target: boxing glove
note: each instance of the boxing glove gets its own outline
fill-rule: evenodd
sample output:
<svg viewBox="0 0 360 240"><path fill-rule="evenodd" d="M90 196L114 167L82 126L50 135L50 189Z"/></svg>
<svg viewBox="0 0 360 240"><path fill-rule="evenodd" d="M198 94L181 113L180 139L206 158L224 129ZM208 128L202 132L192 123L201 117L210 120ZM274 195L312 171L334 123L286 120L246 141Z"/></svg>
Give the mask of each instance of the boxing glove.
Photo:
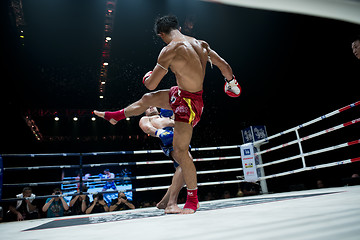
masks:
<svg viewBox="0 0 360 240"><path fill-rule="evenodd" d="M234 77L230 80L228 80L225 78L224 92L229 96L232 97L239 97L241 93L241 87L238 83L235 78L235 76L232 76Z"/></svg>
<svg viewBox="0 0 360 240"><path fill-rule="evenodd" d="M173 111L172 110L162 109L161 107L160 112L160 116L162 117L166 117L170 118L173 114Z"/></svg>
<svg viewBox="0 0 360 240"><path fill-rule="evenodd" d="M145 84L145 81L151 76L152 72L153 71L150 71L148 72L144 75L142 83Z"/></svg>

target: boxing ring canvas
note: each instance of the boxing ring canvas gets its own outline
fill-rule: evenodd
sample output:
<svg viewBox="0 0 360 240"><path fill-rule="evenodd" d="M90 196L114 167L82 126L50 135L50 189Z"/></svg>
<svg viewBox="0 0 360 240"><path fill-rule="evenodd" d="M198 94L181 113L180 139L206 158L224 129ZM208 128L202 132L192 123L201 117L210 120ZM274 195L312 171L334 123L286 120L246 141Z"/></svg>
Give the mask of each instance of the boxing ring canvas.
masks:
<svg viewBox="0 0 360 240"><path fill-rule="evenodd" d="M326 240L335 239L357 239L360 235L360 186L347 187L302 191L258 196L201 202L201 206L197 213L192 215L167 215L161 210L154 208L148 208L116 212L49 219L43 219L18 222L0 223L1 239L17 239L22 240L39 239L72 239L76 238L87 239L111 239L115 238L128 239L207 239L322 239Z"/></svg>

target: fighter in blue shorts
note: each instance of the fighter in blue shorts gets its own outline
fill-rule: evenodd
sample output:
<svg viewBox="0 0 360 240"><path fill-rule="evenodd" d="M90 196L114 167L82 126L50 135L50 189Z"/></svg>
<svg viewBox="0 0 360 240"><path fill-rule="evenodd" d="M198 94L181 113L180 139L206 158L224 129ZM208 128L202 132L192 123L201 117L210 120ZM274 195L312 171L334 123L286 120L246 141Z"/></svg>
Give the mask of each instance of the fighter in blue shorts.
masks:
<svg viewBox="0 0 360 240"><path fill-rule="evenodd" d="M142 130L146 133L154 137L160 138L161 142L161 147L165 155L171 158L174 162L174 166L176 170L173 177L171 186L168 189L165 195L161 201L157 204L157 208L161 209L165 209L165 213L180 213L181 209L177 205L177 201L178 195L185 183L182 173L181 167L172 156L173 148L172 144L173 138L173 129L175 122L171 117L173 116L173 112L170 110L160 109L160 114L156 107L149 107L146 111L144 116L140 119L139 125Z"/></svg>

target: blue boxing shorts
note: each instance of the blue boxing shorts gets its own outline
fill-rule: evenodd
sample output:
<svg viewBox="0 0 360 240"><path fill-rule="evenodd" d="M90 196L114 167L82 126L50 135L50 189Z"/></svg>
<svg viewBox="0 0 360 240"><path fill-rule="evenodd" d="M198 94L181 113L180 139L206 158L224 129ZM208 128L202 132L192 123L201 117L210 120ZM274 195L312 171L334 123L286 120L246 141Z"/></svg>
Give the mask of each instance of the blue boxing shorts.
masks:
<svg viewBox="0 0 360 240"><path fill-rule="evenodd" d="M107 189L105 190L110 189L116 190L117 189L115 183L116 182L106 182L106 183L103 187L103 189Z"/></svg>
<svg viewBox="0 0 360 240"><path fill-rule="evenodd" d="M166 145L165 147L161 140L160 142L160 146L164 154L168 157L173 161L174 166L175 170L179 165L179 163L175 161L171 155L171 152L174 151L172 143L171 145ZM173 128L171 127L167 127L163 128L164 130L173 131ZM189 145L189 150L191 150L191 145Z"/></svg>

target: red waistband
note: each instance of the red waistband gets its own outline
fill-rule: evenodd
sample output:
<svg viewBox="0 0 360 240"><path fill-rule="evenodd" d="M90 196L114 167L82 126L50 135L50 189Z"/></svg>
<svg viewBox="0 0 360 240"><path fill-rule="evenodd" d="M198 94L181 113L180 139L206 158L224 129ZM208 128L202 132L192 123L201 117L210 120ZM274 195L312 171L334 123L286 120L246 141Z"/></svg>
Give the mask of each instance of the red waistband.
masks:
<svg viewBox="0 0 360 240"><path fill-rule="evenodd" d="M196 98L197 99L202 98L203 90L196 92L191 92L181 89L178 87L177 88L178 92L179 90L179 95L182 97L190 98L192 99Z"/></svg>

